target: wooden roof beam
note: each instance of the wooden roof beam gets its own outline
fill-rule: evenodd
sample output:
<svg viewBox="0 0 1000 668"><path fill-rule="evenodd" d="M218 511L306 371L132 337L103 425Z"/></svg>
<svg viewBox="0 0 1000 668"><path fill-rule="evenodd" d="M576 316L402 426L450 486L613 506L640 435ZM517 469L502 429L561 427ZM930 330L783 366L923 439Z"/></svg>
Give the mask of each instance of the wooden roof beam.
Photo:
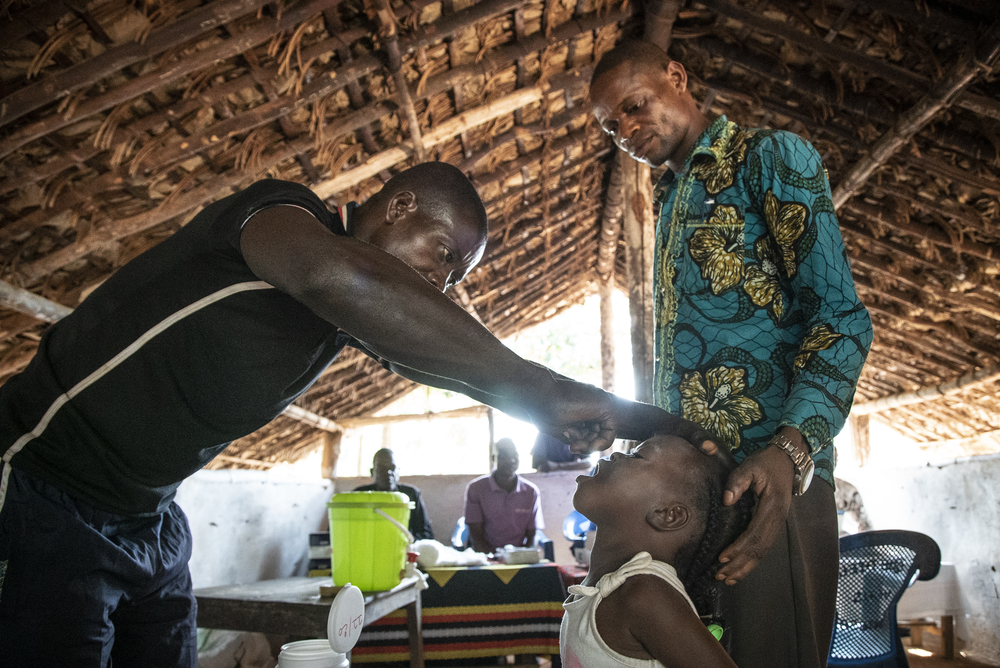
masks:
<svg viewBox="0 0 1000 668"><path fill-rule="evenodd" d="M67 113L53 114L39 121L6 134L0 142L0 159L34 140L78 122L83 119L112 108L220 61L242 54L272 38L276 34L291 29L325 9L340 2L340 0L313 0L303 5L294 7L275 18L266 18L259 24L223 40L218 44L177 59L166 66L141 75L92 98L87 99L72 107ZM192 39L190 35L184 41Z"/></svg>
<svg viewBox="0 0 1000 668"><path fill-rule="evenodd" d="M894 343L894 349L899 350L904 353L911 353L911 350L917 350L926 358L930 356L943 361L939 362L931 362L953 371L956 369L949 366L945 362L953 363L959 370L976 365L976 360L973 355L963 356L951 351L949 347L938 345L930 345L922 338L903 335L889 328L881 327L876 330L876 341L883 339L891 339Z"/></svg>
<svg viewBox="0 0 1000 668"><path fill-rule="evenodd" d="M904 222L886 214L882 208L858 201L852 201L845 204L842 208L842 212L876 221L901 233L929 241L957 254L966 254L995 263L1000 256L1000 245L993 245L966 239L956 242L950 237L946 231L936 226L930 226L912 222Z"/></svg>
<svg viewBox="0 0 1000 668"><path fill-rule="evenodd" d="M787 100L796 100L804 94L821 101L832 108L860 116L866 121L891 127L897 120L900 112L888 106L882 98L845 91L840 95L832 82L825 83L809 74L770 58L714 37L704 37L690 45L695 48L724 59L762 78L787 88ZM953 131L937 131L928 141L948 150L962 154L974 160L990 164L995 158L995 147L977 137ZM783 101L778 103L766 99L762 101L767 109L799 120L808 126L834 132L833 128L827 128L817 123ZM720 89L725 86L725 80L718 81L714 78L703 82L708 86ZM754 102L757 98L749 97L736 85L729 85L731 91Z"/></svg>
<svg viewBox="0 0 1000 668"><path fill-rule="evenodd" d="M897 407L913 405L935 400L996 381L1000 378L1000 366L992 366L978 369L948 381L919 389L915 391L902 393L853 406L851 412L857 415L866 415L892 409Z"/></svg>
<svg viewBox="0 0 1000 668"><path fill-rule="evenodd" d="M957 96L983 72L988 70L1000 55L1000 20L990 26L977 42L974 50L964 53L941 80L911 108L902 114L891 130L880 138L872 147L869 152L843 175L833 193L834 208L839 208L858 191L872 174L885 163L920 130L928 124L937 113L953 104Z"/></svg>
<svg viewBox="0 0 1000 668"><path fill-rule="evenodd" d="M778 37L803 48L810 52L862 69L878 76L891 84L902 84L918 90L925 90L934 83L928 78L893 64L885 60L867 55L849 48L830 43L790 26L786 23L765 18L758 13L732 5L724 0L698 0L703 4L715 12L734 19L755 30ZM1000 103L977 96L972 106L979 113L988 108L990 117L1000 118ZM954 103L961 107L966 106L960 89L955 91L953 98Z"/></svg>
<svg viewBox="0 0 1000 668"><path fill-rule="evenodd" d="M45 322L52 323L71 313L73 309L47 299L28 291L10 284L4 281L0 281L0 305L26 314Z"/></svg>
<svg viewBox="0 0 1000 668"><path fill-rule="evenodd" d="M144 41L130 41L109 49L100 54L60 72L43 77L40 81L13 92L0 100L0 128L32 111L55 102L72 93L92 85L104 78L140 61L146 60L187 42L201 34L259 9L271 0L216 0L187 13L168 25L152 31Z"/></svg>
<svg viewBox="0 0 1000 668"><path fill-rule="evenodd" d="M399 97L401 109L405 115L410 136L412 150L417 164L425 162L425 152L419 123L413 101L405 75L402 71L402 60L400 52L398 35L396 29L396 18L391 7L389 0L381 0L377 13L380 23L379 35L386 53L388 69L395 83L397 96Z"/></svg>
<svg viewBox="0 0 1000 668"><path fill-rule="evenodd" d="M1000 348L993 337L988 344L973 341L955 328L952 323L939 323L927 318L923 318L916 316L905 316L871 304L866 302L866 308L872 313L904 322L919 329L935 331L951 341L950 344L979 354L987 358L991 364L1000 361ZM864 286L864 281L856 278L856 282ZM923 308L917 305L912 305L918 308ZM901 301L897 297L895 301Z"/></svg>

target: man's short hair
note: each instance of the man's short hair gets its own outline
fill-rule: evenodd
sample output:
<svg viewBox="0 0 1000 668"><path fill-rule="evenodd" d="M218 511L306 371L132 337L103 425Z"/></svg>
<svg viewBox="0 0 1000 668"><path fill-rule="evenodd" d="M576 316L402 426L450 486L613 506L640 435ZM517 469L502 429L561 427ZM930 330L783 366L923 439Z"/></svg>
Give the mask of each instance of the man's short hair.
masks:
<svg viewBox="0 0 1000 668"><path fill-rule="evenodd" d="M650 42L637 39L627 39L618 44L602 56L595 68L591 80L591 85L602 75L616 68L624 63L630 63L635 68L660 68L665 70L671 59L660 47Z"/></svg>
<svg viewBox="0 0 1000 668"><path fill-rule="evenodd" d="M431 161L418 164L393 176L371 199L379 202L383 201L387 204L390 199L402 191L412 191L417 195L419 207L435 218L444 218L462 213L468 215L484 237L487 233L487 213L481 198L473 183L460 169L448 163L437 161Z"/></svg>

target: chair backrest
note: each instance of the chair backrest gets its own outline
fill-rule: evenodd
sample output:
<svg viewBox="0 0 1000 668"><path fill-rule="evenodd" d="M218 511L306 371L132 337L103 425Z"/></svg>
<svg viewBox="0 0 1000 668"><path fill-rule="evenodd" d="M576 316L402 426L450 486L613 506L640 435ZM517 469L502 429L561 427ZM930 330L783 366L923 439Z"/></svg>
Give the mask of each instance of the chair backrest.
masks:
<svg viewBox="0 0 1000 668"><path fill-rule="evenodd" d="M564 520L562 526L562 531L565 538L571 541L584 541L586 538L586 532L597 528L583 514L574 509L567 516Z"/></svg>
<svg viewBox="0 0 1000 668"><path fill-rule="evenodd" d="M465 550L469 544L469 530L466 524L464 515L459 517L453 530L451 537L451 543L454 548L460 550Z"/></svg>
<svg viewBox="0 0 1000 668"><path fill-rule="evenodd" d="M830 650L829 665L898 665L893 658L902 651L897 629L896 606L905 589L916 579L928 580L936 576L940 567L940 549L934 540L921 533L899 530L868 531L840 538L839 573L836 622ZM904 656L901 665L907 665Z"/></svg>

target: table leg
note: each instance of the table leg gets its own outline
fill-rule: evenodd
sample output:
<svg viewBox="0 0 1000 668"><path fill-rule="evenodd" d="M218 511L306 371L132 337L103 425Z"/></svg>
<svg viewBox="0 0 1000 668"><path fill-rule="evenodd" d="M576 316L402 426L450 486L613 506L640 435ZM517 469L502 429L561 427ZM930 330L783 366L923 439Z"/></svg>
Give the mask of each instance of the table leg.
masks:
<svg viewBox="0 0 1000 668"><path fill-rule="evenodd" d="M918 648L922 647L923 626L916 624L912 624L910 627L910 643L912 647Z"/></svg>
<svg viewBox="0 0 1000 668"><path fill-rule="evenodd" d="M422 621L421 600L419 595L415 601L405 606L406 612L407 623L410 654L410 668L424 668L424 656L422 632Z"/></svg>
<svg viewBox="0 0 1000 668"><path fill-rule="evenodd" d="M943 615L941 618L941 625L943 656L946 660L954 658L954 619L952 615Z"/></svg>

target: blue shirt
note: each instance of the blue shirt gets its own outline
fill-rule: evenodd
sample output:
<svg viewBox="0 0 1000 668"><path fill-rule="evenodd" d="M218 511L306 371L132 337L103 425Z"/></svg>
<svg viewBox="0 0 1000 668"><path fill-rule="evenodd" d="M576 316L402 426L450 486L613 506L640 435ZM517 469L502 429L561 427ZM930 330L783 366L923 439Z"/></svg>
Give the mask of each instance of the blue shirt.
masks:
<svg viewBox="0 0 1000 668"><path fill-rule="evenodd" d="M832 439L844 425L873 336L870 317L858 298L834 210L828 179L817 152L808 142L791 133L764 129L743 129L721 116L702 134L680 173L666 172L653 197L662 206L658 217L654 283L656 346L654 401L662 408L704 425L732 449L738 461L766 446L775 432L785 425L798 429L810 445L818 476L833 485Z"/></svg>

